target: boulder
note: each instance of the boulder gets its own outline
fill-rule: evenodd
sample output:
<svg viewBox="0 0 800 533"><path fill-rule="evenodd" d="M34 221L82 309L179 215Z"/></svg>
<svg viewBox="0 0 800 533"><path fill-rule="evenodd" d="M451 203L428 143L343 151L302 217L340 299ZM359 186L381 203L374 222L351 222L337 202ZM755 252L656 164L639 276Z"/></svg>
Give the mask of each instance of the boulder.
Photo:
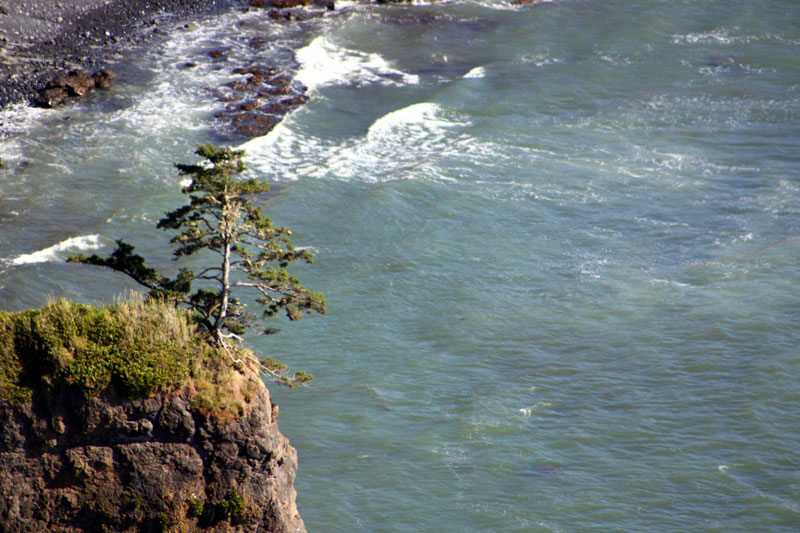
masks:
<svg viewBox="0 0 800 533"><path fill-rule="evenodd" d="M46 88L41 91L38 97L34 100L34 104L40 107L47 108L54 108L64 103L68 96L66 90L59 87L54 87L52 88Z"/></svg>
<svg viewBox="0 0 800 533"><path fill-rule="evenodd" d="M113 80L116 76L114 72L108 69L100 69L92 74L92 78L94 82L94 86L99 89L106 89L111 88Z"/></svg>
<svg viewBox="0 0 800 533"><path fill-rule="evenodd" d="M236 128L235 133L242 136L249 137L256 137L265 135L273 129L274 125L269 117L261 115L254 115L250 121Z"/></svg>
<svg viewBox="0 0 800 533"><path fill-rule="evenodd" d="M95 80L80 69L76 69L69 72L65 78L63 79L65 88L69 96L76 96L81 97L86 95L91 89L95 87Z"/></svg>
<svg viewBox="0 0 800 533"><path fill-rule="evenodd" d="M281 100L281 104L285 106L292 107L302 105L308 101L308 97L303 94L299 94L292 97Z"/></svg>
<svg viewBox="0 0 800 533"><path fill-rule="evenodd" d="M291 8L301 6L306 6L310 4L312 0L271 0L271 6L275 8L282 9Z"/></svg>

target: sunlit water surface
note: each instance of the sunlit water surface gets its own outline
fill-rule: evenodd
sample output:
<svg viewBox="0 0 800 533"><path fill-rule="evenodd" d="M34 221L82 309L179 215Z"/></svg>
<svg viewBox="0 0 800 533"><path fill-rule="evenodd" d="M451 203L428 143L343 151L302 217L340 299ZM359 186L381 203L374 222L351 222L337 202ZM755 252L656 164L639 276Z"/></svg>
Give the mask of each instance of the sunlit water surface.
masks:
<svg viewBox="0 0 800 533"><path fill-rule="evenodd" d="M210 90L234 78L232 68L256 62L275 65L308 86L312 99L266 136L243 144L252 173L270 180L274 191L258 200L275 221L293 228L295 244L312 247L317 263L297 269L298 277L330 299L329 316L274 323L281 334L247 340L255 349L318 376L307 389L271 388L281 408L280 427L299 451L298 504L309 531L796 531L800 520L800 264L800 4L794 1L561 0L524 9L497 2L459 2L384 7L341 4L340 12L309 23L271 23L261 11L233 12L175 33L117 61L117 87L56 111L13 109L0 116L0 308L17 311L63 297L85 302L109 302L135 284L111 272L63 263L75 250L110 250L115 238L126 238L157 267L174 271L167 234L153 228L160 215L183 201L173 161L190 162L197 142L222 142L212 117L221 109ZM247 45L254 35L269 39L260 50ZM227 55L211 61L207 51L221 48Z"/></svg>

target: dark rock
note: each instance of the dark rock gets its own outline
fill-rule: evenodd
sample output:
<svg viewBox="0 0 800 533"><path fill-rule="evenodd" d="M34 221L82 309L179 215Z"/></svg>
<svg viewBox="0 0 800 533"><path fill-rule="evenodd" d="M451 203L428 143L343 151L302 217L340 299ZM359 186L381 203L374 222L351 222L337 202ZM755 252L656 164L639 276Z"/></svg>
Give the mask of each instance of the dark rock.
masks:
<svg viewBox="0 0 800 533"><path fill-rule="evenodd" d="M268 40L262 37L255 37L249 41L249 47L254 48L260 48L267 44Z"/></svg>
<svg viewBox="0 0 800 533"><path fill-rule="evenodd" d="M275 73L273 68L264 69L257 67L249 67L246 71L247 73L262 77L266 77Z"/></svg>
<svg viewBox="0 0 800 533"><path fill-rule="evenodd" d="M280 103L272 103L264 106L259 109L265 113L274 114L282 114L286 112L288 108L286 104Z"/></svg>
<svg viewBox="0 0 800 533"><path fill-rule="evenodd" d="M261 105L261 102L258 100L254 100L246 102L245 102L241 104L237 107L237 110L242 111L250 111L254 109L255 109Z"/></svg>
<svg viewBox="0 0 800 533"><path fill-rule="evenodd" d="M240 81L232 81L225 84L225 86L236 91L247 91L247 84Z"/></svg>
<svg viewBox="0 0 800 533"><path fill-rule="evenodd" d="M258 92L259 96L268 96L270 95L275 96L284 96L290 94L290 90L289 86L283 86L279 87L272 87L266 88Z"/></svg>
<svg viewBox="0 0 800 533"><path fill-rule="evenodd" d="M722 67L729 67L735 65L735 59L731 56L723 55L719 55L721 56L716 56L712 58L709 62L709 66Z"/></svg>
<svg viewBox="0 0 800 533"><path fill-rule="evenodd" d="M68 95L65 89L58 87L48 88L41 91L38 97L34 100L34 104L40 107L51 108L61 105L66 99Z"/></svg>
<svg viewBox="0 0 800 533"><path fill-rule="evenodd" d="M254 120L258 115L251 113L245 113L243 114L235 115L232 120L233 124L239 124L250 121Z"/></svg>
<svg viewBox="0 0 800 533"><path fill-rule="evenodd" d="M69 72L66 78L66 87L67 91L70 96L77 96L81 97L86 95L91 89L95 87L95 82L93 78L89 76L82 69L77 69Z"/></svg>
<svg viewBox="0 0 800 533"><path fill-rule="evenodd" d="M288 77L281 75L279 75L269 80L269 84L273 86L287 86L289 85L291 81Z"/></svg>
<svg viewBox="0 0 800 533"><path fill-rule="evenodd" d="M265 135L273 129L274 125L270 119L271 118L261 115L255 115L249 122L236 128L235 133L242 136L249 137L256 137Z"/></svg>
<svg viewBox="0 0 800 533"><path fill-rule="evenodd" d="M111 87L113 80L116 76L114 72L108 69L100 69L92 74L92 78L94 81L94 86L99 89L107 89Z"/></svg>
<svg viewBox="0 0 800 533"><path fill-rule="evenodd" d="M183 64L184 69L185 68L193 68L197 67L197 63L191 62L187 62Z"/></svg>
<svg viewBox="0 0 800 533"><path fill-rule="evenodd" d="M112 389L90 399L69 391L40 394L32 403L17 409L0 403L0 531L159 531L156 516L167 516L180 531L244 531L306 532L297 510L293 482L297 465L296 452L278 430L268 390L258 381L252 381L255 391L238 418L219 419L192 412L193 389L127 401L117 397ZM244 500L244 509L231 520L213 515L215 507L233 489ZM206 512L200 518L188 514L190 502L204 501ZM264 129L263 120L255 116L246 127L255 134ZM236 374L238 380L255 379Z"/></svg>
<svg viewBox="0 0 800 533"><path fill-rule="evenodd" d="M304 94L300 94L280 101L281 105L292 107L297 106L304 104L308 101L308 97Z"/></svg>
<svg viewBox="0 0 800 533"><path fill-rule="evenodd" d="M272 7L280 9L291 8L302 6L306 6L310 4L312 0L271 0Z"/></svg>
<svg viewBox="0 0 800 533"><path fill-rule="evenodd" d="M318 6L323 7L330 11L334 11L335 9L335 0L313 0L314 5Z"/></svg>
<svg viewBox="0 0 800 533"><path fill-rule="evenodd" d="M221 50L213 50L208 53L208 54L211 58L216 59L221 57L222 56L224 52Z"/></svg>
<svg viewBox="0 0 800 533"><path fill-rule="evenodd" d="M268 7L271 5L270 0L249 0L249 5L254 7L263 8Z"/></svg>

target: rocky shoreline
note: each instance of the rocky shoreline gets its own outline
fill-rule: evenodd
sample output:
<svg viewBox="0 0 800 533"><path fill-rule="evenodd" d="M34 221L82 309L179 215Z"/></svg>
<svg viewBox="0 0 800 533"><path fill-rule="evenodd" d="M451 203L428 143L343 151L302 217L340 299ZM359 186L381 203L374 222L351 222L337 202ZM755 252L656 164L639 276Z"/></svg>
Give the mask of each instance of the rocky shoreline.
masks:
<svg viewBox="0 0 800 533"><path fill-rule="evenodd" d="M195 16L222 11L236 5L247 5L238 0L0 0L0 108L16 103L31 101L46 84L55 78L77 68L94 71L102 67L109 56L123 47L141 42L161 31L159 27Z"/></svg>

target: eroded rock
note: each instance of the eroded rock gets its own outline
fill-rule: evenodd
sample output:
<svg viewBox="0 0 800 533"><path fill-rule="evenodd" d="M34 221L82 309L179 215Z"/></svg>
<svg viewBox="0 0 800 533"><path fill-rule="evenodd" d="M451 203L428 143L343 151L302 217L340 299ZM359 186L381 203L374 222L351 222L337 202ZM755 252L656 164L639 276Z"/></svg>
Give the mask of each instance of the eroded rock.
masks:
<svg viewBox="0 0 800 533"><path fill-rule="evenodd" d="M260 382L240 417L225 421L195 413L191 407L193 391L121 401L112 391L91 399L66 391L38 397L33 403L17 409L0 404L0 529L4 531L97 531L100 524L108 531L154 531L166 519L175 531L243 531L305 532L305 528L296 508L293 485L297 464L296 453L278 429L268 391ZM219 504L233 492L243 500L243 508L231 517L219 513ZM248 126L257 128L262 119L255 117Z"/></svg>

